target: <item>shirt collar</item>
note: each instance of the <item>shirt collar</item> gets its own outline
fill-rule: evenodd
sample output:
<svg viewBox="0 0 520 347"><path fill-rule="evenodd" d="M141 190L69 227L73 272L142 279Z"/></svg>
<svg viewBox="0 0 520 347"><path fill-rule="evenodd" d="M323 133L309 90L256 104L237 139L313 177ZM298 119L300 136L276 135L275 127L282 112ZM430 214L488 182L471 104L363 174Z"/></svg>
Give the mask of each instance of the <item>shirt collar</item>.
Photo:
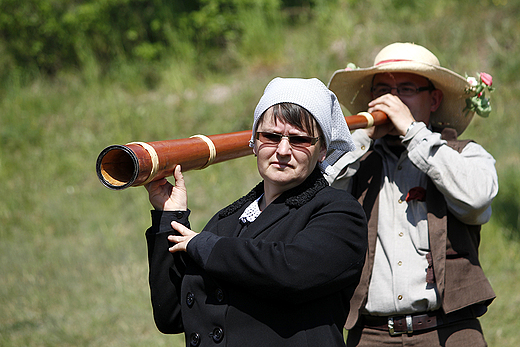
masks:
<svg viewBox="0 0 520 347"><path fill-rule="evenodd" d="M240 222L244 224L254 222L258 217L262 211L260 210L259 203L260 199L263 197L263 193L261 196L254 201L247 207L239 218Z"/></svg>

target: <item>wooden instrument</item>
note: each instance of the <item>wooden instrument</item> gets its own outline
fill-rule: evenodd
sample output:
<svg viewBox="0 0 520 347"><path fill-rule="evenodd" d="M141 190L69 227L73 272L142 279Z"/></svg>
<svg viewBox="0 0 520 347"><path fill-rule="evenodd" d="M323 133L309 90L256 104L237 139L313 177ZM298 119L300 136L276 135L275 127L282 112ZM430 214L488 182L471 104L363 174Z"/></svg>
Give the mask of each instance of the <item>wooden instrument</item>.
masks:
<svg viewBox="0 0 520 347"><path fill-rule="evenodd" d="M253 154L249 146L252 130L245 131L207 136L201 135L196 135L189 138L151 142L135 142L124 145L112 145L105 148L98 156L96 164L97 175L103 185L110 189L121 190L133 186L140 186L159 179L173 175L175 166L181 164L183 172L198 169L202 169L213 164ZM350 130L366 128L388 122L387 115L379 110L371 114L366 112L351 116L344 117Z"/></svg>

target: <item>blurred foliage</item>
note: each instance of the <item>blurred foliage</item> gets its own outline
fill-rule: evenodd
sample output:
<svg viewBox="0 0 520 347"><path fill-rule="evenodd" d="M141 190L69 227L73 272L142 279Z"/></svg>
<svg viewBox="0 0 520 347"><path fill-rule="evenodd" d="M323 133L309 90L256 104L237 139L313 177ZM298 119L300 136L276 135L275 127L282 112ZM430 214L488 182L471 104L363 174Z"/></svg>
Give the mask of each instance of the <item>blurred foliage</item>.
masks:
<svg viewBox="0 0 520 347"><path fill-rule="evenodd" d="M77 1L55 0L0 0L0 44L3 54L0 76L5 76L7 68L25 67L34 69L51 76L61 69L74 67L81 70L93 62L104 70L112 63L128 60L153 61L171 54L186 55L192 49L200 52L239 43L242 37L248 35L248 31L255 31L243 17L253 15L264 20L267 24L274 21L280 4L280 0L195 0L191 1L143 0L93 0Z"/></svg>
<svg viewBox="0 0 520 347"><path fill-rule="evenodd" d="M500 193L500 197L494 202L493 211L494 215L503 227L505 235L516 241L520 241L520 181L518 171L518 166L512 166L501 172L501 176L499 178L499 182L502 189Z"/></svg>

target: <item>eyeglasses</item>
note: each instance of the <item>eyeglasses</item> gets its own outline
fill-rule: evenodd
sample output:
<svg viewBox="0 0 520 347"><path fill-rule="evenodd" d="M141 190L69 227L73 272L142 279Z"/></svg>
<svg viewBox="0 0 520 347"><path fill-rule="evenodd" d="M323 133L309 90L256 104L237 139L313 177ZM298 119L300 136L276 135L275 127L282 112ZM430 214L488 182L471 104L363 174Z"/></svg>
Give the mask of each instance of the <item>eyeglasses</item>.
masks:
<svg viewBox="0 0 520 347"><path fill-rule="evenodd" d="M399 96L412 96L417 94L420 92L430 90L434 90L434 87L430 85L431 86L420 87L416 87L412 85L400 85L396 87L391 87L388 85L383 84L379 84L371 88L371 92L372 92L374 97L379 97L383 95L391 93L394 90L396 90Z"/></svg>
<svg viewBox="0 0 520 347"><path fill-rule="evenodd" d="M256 132L256 139L267 145L277 145L281 142L284 137L288 139L290 145L294 147L309 147L316 144L320 137L314 137L299 135L284 135L276 133L266 132Z"/></svg>

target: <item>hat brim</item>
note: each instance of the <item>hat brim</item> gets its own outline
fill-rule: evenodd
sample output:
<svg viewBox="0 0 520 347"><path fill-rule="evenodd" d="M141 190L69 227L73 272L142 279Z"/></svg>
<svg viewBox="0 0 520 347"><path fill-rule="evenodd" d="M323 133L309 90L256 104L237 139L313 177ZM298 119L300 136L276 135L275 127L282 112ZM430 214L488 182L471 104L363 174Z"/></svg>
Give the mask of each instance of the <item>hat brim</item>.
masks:
<svg viewBox="0 0 520 347"><path fill-rule="evenodd" d="M353 115L367 110L368 104L372 99L370 90L373 76L378 73L390 73L395 72L416 74L426 77L433 83L435 87L443 91L443 99L439 108L431 115L430 122L433 127L441 129L447 127L455 129L459 135L465 130L473 118L474 112L463 112L466 105L465 99L469 97L466 92L470 86L465 78L443 67L412 61L396 61L382 64L368 68L348 69L337 70L333 75L329 83L329 89L333 91L342 105Z"/></svg>

